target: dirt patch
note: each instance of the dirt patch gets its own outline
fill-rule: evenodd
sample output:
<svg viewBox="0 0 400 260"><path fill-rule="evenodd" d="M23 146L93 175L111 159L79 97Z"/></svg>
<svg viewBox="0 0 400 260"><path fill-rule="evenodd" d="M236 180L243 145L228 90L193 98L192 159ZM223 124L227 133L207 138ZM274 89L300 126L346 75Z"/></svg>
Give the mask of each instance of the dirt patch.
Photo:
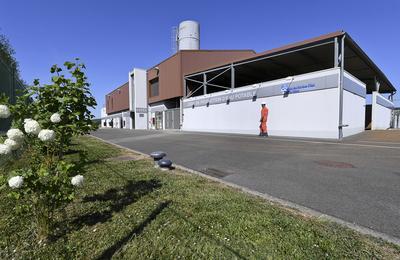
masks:
<svg viewBox="0 0 400 260"><path fill-rule="evenodd" d="M370 141L377 142L381 141L387 142L400 143L400 130L375 130L371 131L365 131L363 135L361 136L360 137L360 141Z"/></svg>
<svg viewBox="0 0 400 260"><path fill-rule="evenodd" d="M123 154L119 156L108 158L107 157L106 161L136 161L146 159L148 158L143 155L131 153L126 153L128 154Z"/></svg>

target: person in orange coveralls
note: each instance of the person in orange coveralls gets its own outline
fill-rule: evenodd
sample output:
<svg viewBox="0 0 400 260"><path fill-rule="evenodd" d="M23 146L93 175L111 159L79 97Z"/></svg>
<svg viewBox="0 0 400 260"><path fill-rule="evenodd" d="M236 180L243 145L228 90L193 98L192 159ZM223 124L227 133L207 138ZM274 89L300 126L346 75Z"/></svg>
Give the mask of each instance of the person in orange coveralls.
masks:
<svg viewBox="0 0 400 260"><path fill-rule="evenodd" d="M269 111L267 107L265 102L262 102L261 107L262 105L261 113L260 124L259 129L260 127L260 132L259 136L263 136L268 137L267 127L267 123L268 113Z"/></svg>

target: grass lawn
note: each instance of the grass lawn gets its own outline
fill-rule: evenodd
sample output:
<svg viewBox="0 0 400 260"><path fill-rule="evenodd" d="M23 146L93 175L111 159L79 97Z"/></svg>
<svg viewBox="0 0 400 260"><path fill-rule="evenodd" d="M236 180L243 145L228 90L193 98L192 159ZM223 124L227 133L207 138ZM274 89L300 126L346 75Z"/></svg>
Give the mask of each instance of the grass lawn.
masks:
<svg viewBox="0 0 400 260"><path fill-rule="evenodd" d="M57 217L64 216L65 222L58 218L57 233L52 242L45 245L37 245L31 223L27 217L16 217L13 211L13 202L6 197L3 191L0 195L0 259L16 258L69 259L104 259L112 257L116 259L175 259L179 258L206 259L277 259L331 259L344 258L361 259L382 258L389 259L400 258L400 247L362 235L336 224L307 217L269 203L261 199L243 193L215 182L177 170L166 172L154 168L151 160L143 159L133 161L113 160L108 159L129 153L90 137L76 139L68 158L75 161L79 154L73 151L85 150L89 152L88 162L85 167L85 183L76 200L63 211L58 213Z"/></svg>

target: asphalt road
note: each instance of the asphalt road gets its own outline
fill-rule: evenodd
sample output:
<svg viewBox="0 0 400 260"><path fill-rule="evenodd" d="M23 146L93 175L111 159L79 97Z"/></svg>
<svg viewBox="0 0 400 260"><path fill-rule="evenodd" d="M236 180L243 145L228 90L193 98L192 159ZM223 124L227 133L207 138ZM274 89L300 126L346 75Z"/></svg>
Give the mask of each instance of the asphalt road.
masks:
<svg viewBox="0 0 400 260"><path fill-rule="evenodd" d="M148 154L153 151L162 150L166 152L169 159L178 164L269 195L292 202L370 229L395 237L400 239L400 131L392 131L387 134L383 132L369 132L353 137L342 142L307 139L267 138L251 136L183 132L126 130L118 129L100 129L93 135L116 144Z"/></svg>

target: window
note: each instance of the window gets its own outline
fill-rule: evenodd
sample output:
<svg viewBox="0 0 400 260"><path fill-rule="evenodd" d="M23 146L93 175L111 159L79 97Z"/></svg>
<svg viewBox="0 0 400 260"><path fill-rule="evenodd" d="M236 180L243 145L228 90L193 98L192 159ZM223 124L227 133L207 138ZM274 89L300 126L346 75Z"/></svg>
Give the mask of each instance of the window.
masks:
<svg viewBox="0 0 400 260"><path fill-rule="evenodd" d="M150 81L150 96L158 96L159 94L159 79L157 78Z"/></svg>

